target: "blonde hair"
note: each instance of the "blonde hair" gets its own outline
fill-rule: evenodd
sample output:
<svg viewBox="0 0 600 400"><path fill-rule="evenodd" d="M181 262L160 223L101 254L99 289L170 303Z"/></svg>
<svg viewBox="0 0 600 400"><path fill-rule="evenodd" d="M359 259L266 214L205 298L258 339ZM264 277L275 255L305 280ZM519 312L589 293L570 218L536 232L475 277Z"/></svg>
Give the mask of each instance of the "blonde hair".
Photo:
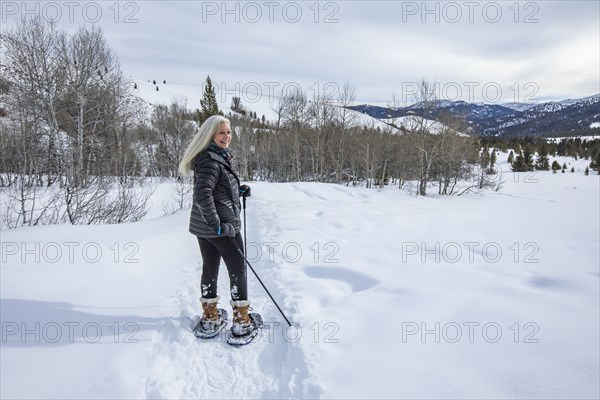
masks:
<svg viewBox="0 0 600 400"><path fill-rule="evenodd" d="M212 140L214 135L218 130L221 123L226 123L231 126L229 119L226 118L220 115L213 115L206 120L200 127L199 131L195 135L190 143L187 147L183 155L179 165L179 172L184 176L188 176L192 175L191 163L198 154L207 148Z"/></svg>

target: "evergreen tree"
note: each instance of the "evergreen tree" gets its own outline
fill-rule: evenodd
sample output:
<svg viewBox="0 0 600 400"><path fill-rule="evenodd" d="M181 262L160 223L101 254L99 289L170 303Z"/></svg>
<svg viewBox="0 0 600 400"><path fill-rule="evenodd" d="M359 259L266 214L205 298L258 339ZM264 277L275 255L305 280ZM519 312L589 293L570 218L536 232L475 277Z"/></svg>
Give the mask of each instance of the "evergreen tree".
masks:
<svg viewBox="0 0 600 400"><path fill-rule="evenodd" d="M574 167L571 168L571 173L574 173L575 171Z"/></svg>
<svg viewBox="0 0 600 400"><path fill-rule="evenodd" d="M546 171L550 169L548 153L548 146L546 142L544 141L541 145L538 151L538 155L535 164L535 169L539 170L543 170Z"/></svg>
<svg viewBox="0 0 600 400"><path fill-rule="evenodd" d="M507 162L511 164L514 162L514 154L512 150L511 150L508 157Z"/></svg>
<svg viewBox="0 0 600 400"><path fill-rule="evenodd" d="M216 99L216 95L209 75L207 77L202 99L200 100L201 108L199 112L198 119L198 123L201 124L207 119L211 116L216 114L223 115L223 114L219 109Z"/></svg>
<svg viewBox="0 0 600 400"><path fill-rule="evenodd" d="M516 154L520 154L522 150L521 147L522 146L518 143L514 146L514 150Z"/></svg>
<svg viewBox="0 0 600 400"><path fill-rule="evenodd" d="M156 80L153 80L153 84L156 85Z"/></svg>
<svg viewBox="0 0 600 400"><path fill-rule="evenodd" d="M533 147L529 144L527 144L524 149L523 154L524 161L527 167L528 172L529 171L533 171L534 169L534 157L533 159L534 152Z"/></svg>
<svg viewBox="0 0 600 400"><path fill-rule="evenodd" d="M587 177L589 174L589 168L587 165L584 173Z"/></svg>
<svg viewBox="0 0 600 400"><path fill-rule="evenodd" d="M556 174L558 170L562 169L561 168L560 164L555 160L554 160L551 167L552 171Z"/></svg>
<svg viewBox="0 0 600 400"><path fill-rule="evenodd" d="M592 170L594 170L598 171L598 174L600 174L600 151L599 151L595 158L593 158L589 166Z"/></svg>
<svg viewBox="0 0 600 400"><path fill-rule="evenodd" d="M492 171L497 160L496 151L496 149L494 148L491 153L490 160L490 168Z"/></svg>
<svg viewBox="0 0 600 400"><path fill-rule="evenodd" d="M540 170L546 171L550 169L549 158L547 155L544 155L538 154L536 161L535 169Z"/></svg>
<svg viewBox="0 0 600 400"><path fill-rule="evenodd" d="M527 164L523 155L524 154L519 154L511 165L511 167L512 171L517 172L524 172L529 171L529 168Z"/></svg>

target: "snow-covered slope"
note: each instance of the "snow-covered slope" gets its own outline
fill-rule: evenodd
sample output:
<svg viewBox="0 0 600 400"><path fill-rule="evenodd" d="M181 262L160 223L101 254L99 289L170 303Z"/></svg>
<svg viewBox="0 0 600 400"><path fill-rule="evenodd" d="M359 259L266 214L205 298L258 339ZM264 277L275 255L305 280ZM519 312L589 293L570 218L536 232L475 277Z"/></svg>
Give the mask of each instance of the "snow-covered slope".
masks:
<svg viewBox="0 0 600 400"><path fill-rule="evenodd" d="M503 162L503 190L480 195L415 197L410 190L357 188L317 183L250 183L254 194L248 201L248 258L289 318L298 325L290 330L251 273L249 279L254 311L261 312L268 325L257 342L243 348L232 348L221 338L204 341L194 338L189 328L199 312L200 257L196 239L187 232L189 210L119 226L48 226L2 231L1 298L2 343L0 373L2 398L555 398L599 398L599 375L599 175L584 176L586 160L559 159L575 167L576 173L554 174L547 172L512 174ZM220 290L223 306L228 308L227 275L223 266ZM157 190L155 205L169 192Z"/></svg>
<svg viewBox="0 0 600 400"><path fill-rule="evenodd" d="M433 134L438 134L449 129L446 125L434 120L424 119L420 117L407 116L403 117L392 118L381 120L387 124L392 124L402 130L406 130L410 131L417 130L420 126L424 127L427 131ZM457 132L458 135L465 137L470 135L461 132Z"/></svg>
<svg viewBox="0 0 600 400"><path fill-rule="evenodd" d="M186 100L189 109L199 109L204 89L202 85L175 85L168 82L166 84L161 81L154 84L153 82L136 79L135 82L138 88L135 93L141 98L151 104L169 104L175 100ZM278 99L267 92L263 93L252 94L231 90L225 87L228 91L219 91L220 85L215 83L216 97L220 109L226 114L232 112L231 107L232 98L236 96L240 97L244 106L247 110L256 112L259 118L264 114L266 119L271 120L275 119L276 115L274 109L278 103Z"/></svg>
<svg viewBox="0 0 600 400"><path fill-rule="evenodd" d="M232 112L231 107L232 97L238 96L246 110L255 112L260 119L263 114L268 121L276 121L277 117L276 110L279 104L279 97L274 93L274 89L256 87L253 93L241 87L239 92L217 83L216 88L216 97L220 109L226 114ZM203 86L176 85L160 82L155 84L151 81L135 80L137 87L135 94L150 104L169 104L175 100L186 101L189 109L200 109L200 101L203 91ZM385 129L392 129L388 124L363 113L352 110L346 111L353 115L353 120L357 125Z"/></svg>
<svg viewBox="0 0 600 400"><path fill-rule="evenodd" d="M507 103L503 103L499 105L518 111L525 111L534 107L538 105L539 103L518 102L511 102Z"/></svg>

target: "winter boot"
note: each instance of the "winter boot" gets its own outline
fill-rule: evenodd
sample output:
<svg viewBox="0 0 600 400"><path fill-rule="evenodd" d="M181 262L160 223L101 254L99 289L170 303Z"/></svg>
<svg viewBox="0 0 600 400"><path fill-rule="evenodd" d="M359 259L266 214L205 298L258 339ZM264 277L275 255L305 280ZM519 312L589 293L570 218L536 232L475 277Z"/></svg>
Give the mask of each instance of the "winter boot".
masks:
<svg viewBox="0 0 600 400"><path fill-rule="evenodd" d="M218 309L217 304L220 298L218 296L212 299L200 298L200 300L203 310L203 315L194 330L195 335L200 338L211 338L217 335L227 324L227 312L223 309Z"/></svg>
<svg viewBox="0 0 600 400"><path fill-rule="evenodd" d="M249 301L230 301L233 309L233 325L231 329L233 335L238 336L242 336L247 334L254 329L252 322L248 314L249 310Z"/></svg>
<svg viewBox="0 0 600 400"><path fill-rule="evenodd" d="M250 307L249 308L250 302L245 300L242 301L230 301L233 309L233 324L228 339L228 343L234 345L243 345L248 343L254 339L259 332L263 325L262 317L256 313L249 313Z"/></svg>

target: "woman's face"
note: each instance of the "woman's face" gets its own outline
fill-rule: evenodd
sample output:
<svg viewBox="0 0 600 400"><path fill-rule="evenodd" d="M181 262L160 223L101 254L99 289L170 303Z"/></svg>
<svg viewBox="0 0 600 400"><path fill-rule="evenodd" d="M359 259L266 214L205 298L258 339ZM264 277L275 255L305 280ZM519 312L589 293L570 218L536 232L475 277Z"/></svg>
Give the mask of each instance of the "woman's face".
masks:
<svg viewBox="0 0 600 400"><path fill-rule="evenodd" d="M224 149L228 148L229 144L231 140L231 130L229 124L223 121L219 126L219 128L213 137L213 141L220 147Z"/></svg>

